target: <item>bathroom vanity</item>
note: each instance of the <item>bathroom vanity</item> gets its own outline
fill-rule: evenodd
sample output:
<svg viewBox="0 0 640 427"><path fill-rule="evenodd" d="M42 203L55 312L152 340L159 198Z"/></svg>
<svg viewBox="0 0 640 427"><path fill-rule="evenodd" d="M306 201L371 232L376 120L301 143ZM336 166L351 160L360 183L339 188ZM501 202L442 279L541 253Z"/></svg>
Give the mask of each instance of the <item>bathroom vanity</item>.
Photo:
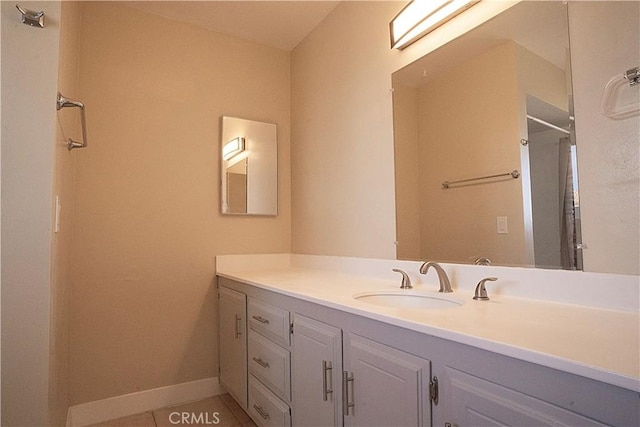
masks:
<svg viewBox="0 0 640 427"><path fill-rule="evenodd" d="M374 305L353 298L365 291L396 291L400 283L399 277L374 278L371 274L339 271L306 266L258 265L253 262L243 266L218 259L218 281L220 316L220 382L261 426L311 425L416 426L439 425L637 425L640 419L639 404L637 313L494 295L490 301L472 301L472 292L453 281L455 299L464 303L446 308L403 308ZM435 276L417 284L412 292L440 297Z"/></svg>

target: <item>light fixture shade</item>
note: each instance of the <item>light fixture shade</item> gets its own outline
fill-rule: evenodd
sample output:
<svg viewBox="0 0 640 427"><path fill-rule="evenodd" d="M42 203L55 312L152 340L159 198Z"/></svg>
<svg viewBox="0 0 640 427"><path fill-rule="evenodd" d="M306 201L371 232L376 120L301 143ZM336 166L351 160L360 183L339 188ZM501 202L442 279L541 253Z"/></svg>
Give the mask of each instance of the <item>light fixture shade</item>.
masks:
<svg viewBox="0 0 640 427"><path fill-rule="evenodd" d="M481 0L412 0L390 23L391 48L403 49L443 24L454 17L480 1Z"/></svg>
<svg viewBox="0 0 640 427"><path fill-rule="evenodd" d="M245 137L236 137L225 144L222 151L224 161L225 160L229 160L238 154L245 150Z"/></svg>

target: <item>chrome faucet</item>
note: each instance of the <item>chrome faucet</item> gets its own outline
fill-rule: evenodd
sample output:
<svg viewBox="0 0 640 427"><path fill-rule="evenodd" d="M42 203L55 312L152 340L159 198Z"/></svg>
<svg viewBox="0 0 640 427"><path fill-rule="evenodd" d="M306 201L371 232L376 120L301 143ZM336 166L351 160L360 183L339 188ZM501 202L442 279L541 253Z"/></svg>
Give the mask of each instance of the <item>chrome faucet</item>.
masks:
<svg viewBox="0 0 640 427"><path fill-rule="evenodd" d="M423 263L419 270L421 274L425 274L428 272L429 268L433 267L436 271L438 276L439 282L440 287L439 292L449 293L453 292L450 283L449 279L444 269L440 265L435 262L430 261Z"/></svg>

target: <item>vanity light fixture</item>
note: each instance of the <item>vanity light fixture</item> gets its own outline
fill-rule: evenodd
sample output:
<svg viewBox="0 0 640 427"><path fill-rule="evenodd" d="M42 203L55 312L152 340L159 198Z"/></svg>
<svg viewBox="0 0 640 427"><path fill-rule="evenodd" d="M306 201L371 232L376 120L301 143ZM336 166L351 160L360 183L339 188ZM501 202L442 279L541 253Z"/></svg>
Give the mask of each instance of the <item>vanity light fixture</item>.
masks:
<svg viewBox="0 0 640 427"><path fill-rule="evenodd" d="M480 1L481 0L412 0L390 23L391 48L403 49L435 29Z"/></svg>
<svg viewBox="0 0 640 427"><path fill-rule="evenodd" d="M238 154L245 150L245 137L236 137L225 144L222 151L224 160L229 160Z"/></svg>

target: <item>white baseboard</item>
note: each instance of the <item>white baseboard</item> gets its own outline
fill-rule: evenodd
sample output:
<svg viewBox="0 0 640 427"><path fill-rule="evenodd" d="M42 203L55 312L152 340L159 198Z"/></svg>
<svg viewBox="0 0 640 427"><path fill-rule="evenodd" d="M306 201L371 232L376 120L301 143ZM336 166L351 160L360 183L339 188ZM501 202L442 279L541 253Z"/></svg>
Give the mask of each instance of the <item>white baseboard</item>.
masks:
<svg viewBox="0 0 640 427"><path fill-rule="evenodd" d="M160 408L203 399L225 393L217 377L213 377L200 380L147 390L76 405L69 408L66 425L68 427L78 427L103 422Z"/></svg>

